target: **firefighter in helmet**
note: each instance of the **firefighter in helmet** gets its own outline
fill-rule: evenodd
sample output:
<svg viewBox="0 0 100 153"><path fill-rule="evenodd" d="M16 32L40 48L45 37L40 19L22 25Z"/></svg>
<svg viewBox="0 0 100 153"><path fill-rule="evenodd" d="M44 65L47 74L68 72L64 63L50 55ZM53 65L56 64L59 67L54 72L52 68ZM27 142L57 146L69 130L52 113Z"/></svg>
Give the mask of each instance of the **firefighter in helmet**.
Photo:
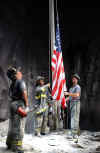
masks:
<svg viewBox="0 0 100 153"><path fill-rule="evenodd" d="M10 111L9 126L8 133L7 137L6 144L8 147L10 149L15 152L21 153L25 152L24 151L22 147L22 142L24 134L25 120L24 115L23 117L23 112L20 110L25 110L29 109L28 104L28 99L27 94L26 85L23 79L22 78L22 74L21 70L17 69L13 67L9 67L7 71L7 76L11 83L9 89L9 95L11 100L10 101Z"/></svg>
<svg viewBox="0 0 100 153"><path fill-rule="evenodd" d="M48 133L49 131L49 127L47 126L48 120L48 100L49 92L48 87L49 89L50 85L49 83L45 85L44 77L40 76L38 76L36 82L36 86L35 93L36 91L35 98L36 111L35 116L35 135L40 136L42 135L40 134L44 134L44 135Z"/></svg>

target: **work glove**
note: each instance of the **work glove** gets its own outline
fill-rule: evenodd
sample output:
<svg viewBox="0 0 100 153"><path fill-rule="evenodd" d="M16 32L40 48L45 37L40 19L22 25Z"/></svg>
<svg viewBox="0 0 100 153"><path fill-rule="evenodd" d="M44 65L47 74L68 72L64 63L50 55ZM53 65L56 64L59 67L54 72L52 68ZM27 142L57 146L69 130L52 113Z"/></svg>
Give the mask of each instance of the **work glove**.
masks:
<svg viewBox="0 0 100 153"><path fill-rule="evenodd" d="M28 105L25 109L25 113L26 111L28 113L30 109L29 109Z"/></svg>

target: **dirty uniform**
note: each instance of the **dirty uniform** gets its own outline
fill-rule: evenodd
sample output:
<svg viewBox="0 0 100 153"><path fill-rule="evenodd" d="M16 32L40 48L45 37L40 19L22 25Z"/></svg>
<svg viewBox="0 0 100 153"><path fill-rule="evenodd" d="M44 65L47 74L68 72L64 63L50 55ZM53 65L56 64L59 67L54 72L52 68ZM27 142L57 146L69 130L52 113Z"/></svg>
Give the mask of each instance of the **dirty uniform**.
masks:
<svg viewBox="0 0 100 153"><path fill-rule="evenodd" d="M71 126L72 134L73 136L78 134L79 129L79 125L80 111L80 96L78 97L74 97L74 98L71 96L69 96L70 105L71 115ZM76 85L71 88L70 88L69 92L72 93L78 93L78 91L81 95L81 88L78 84Z"/></svg>
<svg viewBox="0 0 100 153"><path fill-rule="evenodd" d="M54 101L52 105L52 112L50 117L51 117L50 121L51 127L50 125L51 132L53 130L57 130L62 128L62 123L61 110L61 104L59 103L60 102Z"/></svg>
<svg viewBox="0 0 100 153"><path fill-rule="evenodd" d="M22 80L17 80L13 82L12 83L10 87L10 99L11 97L10 106L10 112L9 125L8 134L6 142L7 146L13 150L18 150L18 148L20 148L19 151L20 150L22 146L22 142L24 133L25 121L25 119L23 118L17 113L15 108L19 107L20 105L23 108L25 108L25 104L24 100L22 96L23 91L26 90L26 86L24 81Z"/></svg>
<svg viewBox="0 0 100 153"><path fill-rule="evenodd" d="M40 133L45 134L49 132L49 129L47 125L48 121L48 100L47 102L48 98L48 87L43 86L41 87L42 86L37 86L36 88L35 103L36 101L35 106L37 107L35 113L35 135L42 134Z"/></svg>

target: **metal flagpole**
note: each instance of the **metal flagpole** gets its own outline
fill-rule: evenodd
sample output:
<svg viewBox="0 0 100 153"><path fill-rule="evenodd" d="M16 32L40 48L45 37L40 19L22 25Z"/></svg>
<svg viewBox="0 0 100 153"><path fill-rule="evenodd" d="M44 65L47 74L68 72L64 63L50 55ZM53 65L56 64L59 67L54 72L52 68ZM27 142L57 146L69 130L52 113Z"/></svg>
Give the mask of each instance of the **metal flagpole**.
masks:
<svg viewBox="0 0 100 153"><path fill-rule="evenodd" d="M51 61L54 48L55 38L55 28L54 24L55 26L54 21L54 0L49 0L49 79L51 82L51 91L52 89L52 78L51 63L53 61ZM55 111L54 107L55 107L53 103L52 108L53 112L52 112L52 118L50 121L51 126L50 124L51 129L55 127L54 126L55 122L54 124L55 120L54 117L56 116L53 115L54 113L54 109Z"/></svg>
<svg viewBox="0 0 100 153"><path fill-rule="evenodd" d="M54 21L54 0L49 0L49 79L51 82L52 85L52 80L51 67L51 61L52 53L54 49L55 39L55 28L54 24L55 26Z"/></svg>
<svg viewBox="0 0 100 153"><path fill-rule="evenodd" d="M49 0L49 81L51 84L51 0Z"/></svg>

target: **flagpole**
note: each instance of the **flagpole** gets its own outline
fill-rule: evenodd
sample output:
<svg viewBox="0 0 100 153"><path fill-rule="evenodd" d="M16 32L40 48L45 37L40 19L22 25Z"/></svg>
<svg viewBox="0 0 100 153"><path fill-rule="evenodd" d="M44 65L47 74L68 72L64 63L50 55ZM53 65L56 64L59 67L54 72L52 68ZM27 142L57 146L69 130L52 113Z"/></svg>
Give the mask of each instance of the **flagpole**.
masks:
<svg viewBox="0 0 100 153"><path fill-rule="evenodd" d="M51 1L49 0L49 84L51 81L51 21L50 17L51 13Z"/></svg>
<svg viewBox="0 0 100 153"><path fill-rule="evenodd" d="M58 19L58 15L57 6L57 0L56 1L56 13Z"/></svg>
<svg viewBox="0 0 100 153"><path fill-rule="evenodd" d="M51 83L52 85L52 78L51 65L51 61L52 53L54 49L55 39L55 29L54 16L54 0L49 0L49 80Z"/></svg>

